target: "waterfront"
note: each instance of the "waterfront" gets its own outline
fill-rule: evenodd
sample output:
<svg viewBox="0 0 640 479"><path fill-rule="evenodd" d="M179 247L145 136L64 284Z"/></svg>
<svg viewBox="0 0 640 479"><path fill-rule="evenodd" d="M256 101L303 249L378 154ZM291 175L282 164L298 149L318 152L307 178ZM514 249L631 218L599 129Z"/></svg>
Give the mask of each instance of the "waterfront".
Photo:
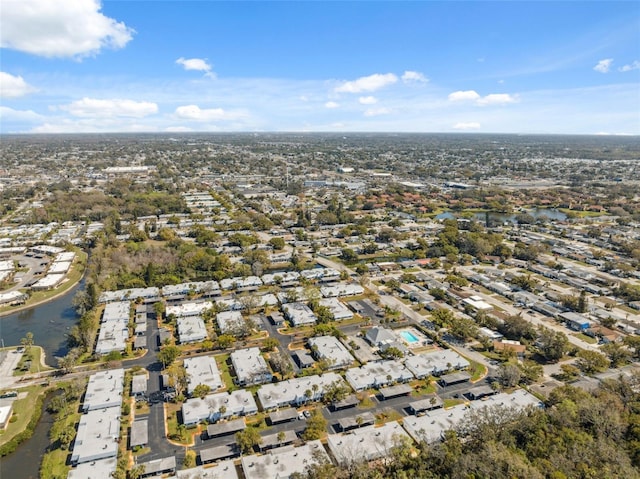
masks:
<svg viewBox="0 0 640 479"><path fill-rule="evenodd" d="M20 444L14 452L0 459L0 479L37 479L39 476L39 471L43 455L46 451L49 445L49 432L54 421L54 415L49 413L46 408L48 404L55 394L49 394L43 405L42 415L41 416L31 438Z"/></svg>
<svg viewBox="0 0 640 479"><path fill-rule="evenodd" d="M72 304L73 299L77 290L85 285L83 280L72 288L65 294L49 302L9 315L0 318L0 338L5 346L13 346L20 345L20 340L29 332L33 333L35 343L43 348L45 355L45 363L50 366L56 367L57 363L55 358L63 356L67 353L66 336L71 328L76 324L77 317Z"/></svg>

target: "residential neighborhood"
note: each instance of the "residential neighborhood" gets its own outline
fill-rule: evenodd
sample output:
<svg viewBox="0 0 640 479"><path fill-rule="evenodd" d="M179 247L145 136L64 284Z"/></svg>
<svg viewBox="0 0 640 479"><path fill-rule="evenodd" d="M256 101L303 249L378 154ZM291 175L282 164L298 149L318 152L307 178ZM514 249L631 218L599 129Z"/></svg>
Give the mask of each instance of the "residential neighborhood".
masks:
<svg viewBox="0 0 640 479"><path fill-rule="evenodd" d="M63 399L55 399L55 443L45 457L40 477L297 478L326 466L333 471L391 467L404 451L410 456L457 441L472 447L482 421L490 417L529 418L551 413L584 394L611 394L613 380L637 388L640 351L640 201L633 144L625 158L608 160L620 181L604 177L586 183L590 196L572 186L572 177L582 171L571 158L554 157L546 164L528 159L529 146L513 138L509 144L529 173L507 171L503 150L485 146L498 170L477 164L477 171L463 173L470 158L446 168L456 141L444 137L437 148L407 138L413 148L443 155L431 169L390 149L391 138L372 140L361 159L357 143L323 135L302 140L290 137L149 139L144 150L131 138L104 161L89 148L115 149L110 139L89 141L68 151L66 144L32 144L42 163L33 184L25 183L28 170L18 159L24 138L3 143L5 176L0 192L8 201L0 231L0 310L8 320L28 307L43 308L83 281L72 296L77 325L60 333L63 354L46 351L38 345L39 331L25 331L23 341L1 352L5 394L21 388L53 388ZM11 416L23 417L21 405L33 392L0 398L0 423L13 438ZM583 146L594 158L604 150ZM549 175L554 167L564 172L556 178ZM499 185L497 175L511 175Z"/></svg>

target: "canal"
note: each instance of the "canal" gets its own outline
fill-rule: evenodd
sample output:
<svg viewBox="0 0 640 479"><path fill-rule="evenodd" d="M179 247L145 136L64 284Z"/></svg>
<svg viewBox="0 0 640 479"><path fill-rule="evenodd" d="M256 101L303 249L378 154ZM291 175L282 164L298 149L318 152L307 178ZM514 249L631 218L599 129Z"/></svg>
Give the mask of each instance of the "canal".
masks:
<svg viewBox="0 0 640 479"><path fill-rule="evenodd" d="M32 332L34 336L34 343L42 347L46 355L45 359L46 365L57 367L56 357L63 357L67 352L66 336L78 320L72 304L76 291L84 286L84 279L64 295L46 303L6 316L0 317L0 340L7 346L20 345L20 341L28 332Z"/></svg>
<svg viewBox="0 0 640 479"><path fill-rule="evenodd" d="M30 439L19 445L17 449L12 453L0 459L0 478L5 479L35 479L39 478L39 471L43 456L49 445L49 432L56 417L47 411L46 407L56 394L49 393L44 403L41 417Z"/></svg>

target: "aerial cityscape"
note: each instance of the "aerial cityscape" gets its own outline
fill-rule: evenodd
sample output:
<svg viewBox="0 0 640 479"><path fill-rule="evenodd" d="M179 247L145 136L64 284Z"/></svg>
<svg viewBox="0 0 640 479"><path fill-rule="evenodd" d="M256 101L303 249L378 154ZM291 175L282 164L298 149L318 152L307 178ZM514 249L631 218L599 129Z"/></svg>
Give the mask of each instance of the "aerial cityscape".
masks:
<svg viewBox="0 0 640 479"><path fill-rule="evenodd" d="M25 479L235 479L640 478L640 6L630 2L175 2L2 0L0 94L0 478ZM536 27L551 32L545 39L527 40Z"/></svg>

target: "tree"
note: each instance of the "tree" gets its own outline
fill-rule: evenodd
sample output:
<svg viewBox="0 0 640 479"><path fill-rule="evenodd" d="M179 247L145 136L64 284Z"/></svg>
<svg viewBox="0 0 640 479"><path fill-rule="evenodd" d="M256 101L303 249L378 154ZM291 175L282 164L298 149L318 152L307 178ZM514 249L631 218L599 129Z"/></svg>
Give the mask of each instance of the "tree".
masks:
<svg viewBox="0 0 640 479"><path fill-rule="evenodd" d="M344 248L341 252L341 259L346 263L354 263L358 261L358 254L352 249L348 248Z"/></svg>
<svg viewBox="0 0 640 479"><path fill-rule="evenodd" d="M170 365L180 356L181 352L177 346L173 345L168 345L161 348L157 355L158 360L163 364L163 368L167 368Z"/></svg>
<svg viewBox="0 0 640 479"><path fill-rule="evenodd" d="M610 343L605 344L600 348L603 353L608 357L611 362L611 366L615 368L623 365L628 363L631 358L631 354L629 350L625 347L619 343Z"/></svg>
<svg viewBox="0 0 640 479"><path fill-rule="evenodd" d="M533 340L536 336L536 331L532 324L530 323L520 315L510 315L504 319L503 323L499 329L501 333L505 335L508 339L515 340Z"/></svg>
<svg viewBox="0 0 640 479"><path fill-rule="evenodd" d="M506 365L501 365L498 371L498 375L500 379L501 384L505 387L515 387L519 383L522 376L520 369L517 365L511 364L504 364Z"/></svg>
<svg viewBox="0 0 640 479"><path fill-rule="evenodd" d="M633 335L629 335L624 338L623 342L625 345L633 350L633 354L636 358L640 357L640 336Z"/></svg>
<svg viewBox="0 0 640 479"><path fill-rule="evenodd" d="M129 470L128 474L128 478L131 479L140 479L143 475L145 472L145 466L143 465L137 465L130 470ZM185 456L185 460L186 462L186 458Z"/></svg>
<svg viewBox="0 0 640 479"><path fill-rule="evenodd" d="M262 351L265 352L273 351L273 349L279 346L279 344L278 340L272 337L267 337L267 338L263 340L261 347Z"/></svg>
<svg viewBox="0 0 640 479"><path fill-rule="evenodd" d="M196 466L196 461L197 455L195 451L190 449L186 451L183 463L184 468L187 469L192 468Z"/></svg>
<svg viewBox="0 0 640 479"><path fill-rule="evenodd" d="M337 380L323 387L323 398L326 403L333 403L338 402L346 398L350 392L349 387L343 382L345 381Z"/></svg>
<svg viewBox="0 0 640 479"><path fill-rule="evenodd" d="M609 360L604 355L594 351L588 350L582 350L578 352L577 357L576 366L582 371L587 374L591 374L604 371L609 367Z"/></svg>
<svg viewBox="0 0 640 479"><path fill-rule="evenodd" d="M228 334L223 334L217 337L217 339L219 348L222 349L226 349L228 348L235 343L236 338L232 335Z"/></svg>
<svg viewBox="0 0 640 479"><path fill-rule="evenodd" d="M313 410L310 417L307 421L307 426L304 431L302 435L303 439L307 441L319 439L326 433L327 422L323 415L317 410Z"/></svg>
<svg viewBox="0 0 640 479"><path fill-rule="evenodd" d="M205 396L211 392L211 387L205 384L198 384L193 390L192 396L194 397L198 397L202 399L204 399Z"/></svg>
<svg viewBox="0 0 640 479"><path fill-rule="evenodd" d="M26 332L25 337L21 338L20 342L23 347L24 347L26 351L30 351L30 350L34 343L34 336L32 332Z"/></svg>
<svg viewBox="0 0 640 479"><path fill-rule="evenodd" d="M277 433L277 439L280 444L283 443L286 437L286 433L283 431L281 431Z"/></svg>
<svg viewBox="0 0 640 479"><path fill-rule="evenodd" d="M283 238L279 237L274 237L269 240L269 245L271 245L272 246L274 250L280 250L284 249L285 245L285 241Z"/></svg>
<svg viewBox="0 0 640 479"><path fill-rule="evenodd" d="M542 326L540 326L538 330L539 336L538 334L537 344L539 353L548 361L557 361L561 359L567 351L569 346L569 342L567 337L564 333L551 330Z"/></svg>
<svg viewBox="0 0 640 479"><path fill-rule="evenodd" d="M181 366L176 363L169 365L166 371L169 377L169 382L170 386L174 387L177 395L182 396L187 386L187 376L185 368Z"/></svg>
<svg viewBox="0 0 640 479"><path fill-rule="evenodd" d="M257 428L252 427L248 427L242 431L237 432L235 435L236 442L240 448L243 453L249 453L253 451L254 447L262 443L262 438Z"/></svg>

